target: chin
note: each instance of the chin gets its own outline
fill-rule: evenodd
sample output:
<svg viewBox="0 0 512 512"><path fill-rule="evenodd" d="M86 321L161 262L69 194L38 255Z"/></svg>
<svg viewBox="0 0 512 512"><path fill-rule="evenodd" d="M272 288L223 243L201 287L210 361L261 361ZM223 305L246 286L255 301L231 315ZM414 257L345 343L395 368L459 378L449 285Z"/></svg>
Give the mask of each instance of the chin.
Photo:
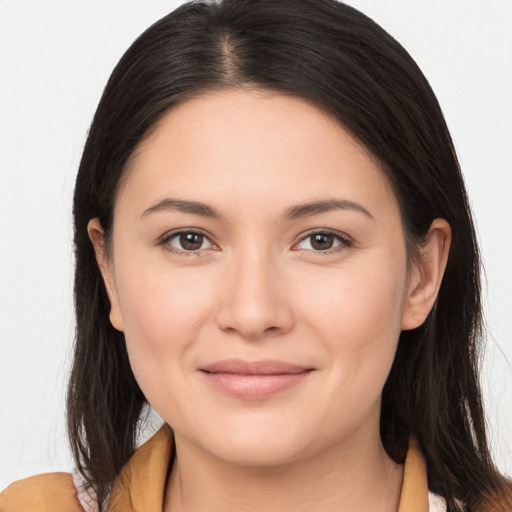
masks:
<svg viewBox="0 0 512 512"><path fill-rule="evenodd" d="M321 433L321 425L310 424L304 419L293 421L285 416L265 415L260 414L234 418L230 421L210 422L208 426L208 432L202 431L188 432L187 438L189 443L214 457L227 463L243 466L264 467L283 465L312 455L323 448L331 436L325 432Z"/></svg>
<svg viewBox="0 0 512 512"><path fill-rule="evenodd" d="M283 439L249 439L245 441L239 439L231 440L223 444L217 444L209 450L211 454L227 463L240 466L253 467L268 467L285 465L299 458L304 447L300 447L295 444Z"/></svg>

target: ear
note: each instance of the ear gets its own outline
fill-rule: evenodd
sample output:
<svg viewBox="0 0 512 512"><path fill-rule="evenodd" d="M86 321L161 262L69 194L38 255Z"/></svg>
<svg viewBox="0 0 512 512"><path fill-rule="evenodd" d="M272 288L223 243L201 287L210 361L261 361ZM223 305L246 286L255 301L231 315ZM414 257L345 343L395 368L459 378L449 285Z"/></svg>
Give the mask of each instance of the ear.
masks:
<svg viewBox="0 0 512 512"><path fill-rule="evenodd" d="M95 218L89 221L87 229L89 237L93 245L97 263L101 272L111 307L110 314L110 321L114 328L123 332L124 324L118 297L113 264L106 251L104 233L103 229L98 218Z"/></svg>
<svg viewBox="0 0 512 512"><path fill-rule="evenodd" d="M435 303L446 267L451 241L451 228L446 220L438 218L433 221L428 233L426 243L419 249L420 253L410 272L409 284L404 304L402 318L402 330L409 330L420 326L425 320Z"/></svg>

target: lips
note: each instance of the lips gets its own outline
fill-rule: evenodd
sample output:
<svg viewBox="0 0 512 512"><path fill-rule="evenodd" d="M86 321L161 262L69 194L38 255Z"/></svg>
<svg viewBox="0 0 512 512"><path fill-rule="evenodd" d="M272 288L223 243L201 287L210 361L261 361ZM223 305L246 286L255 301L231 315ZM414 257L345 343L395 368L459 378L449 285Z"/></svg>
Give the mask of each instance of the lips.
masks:
<svg viewBox="0 0 512 512"><path fill-rule="evenodd" d="M202 371L213 373L222 373L246 375L264 375L295 374L300 373L312 369L306 367L292 364L280 361L270 360L265 360L253 362L249 362L237 359L231 359L214 363L201 368Z"/></svg>
<svg viewBox="0 0 512 512"><path fill-rule="evenodd" d="M249 400L257 400L266 398L288 389L304 381L314 369L303 366L275 360L265 360L252 362L236 359L230 359L216 362L199 369L209 384L219 391L237 398Z"/></svg>

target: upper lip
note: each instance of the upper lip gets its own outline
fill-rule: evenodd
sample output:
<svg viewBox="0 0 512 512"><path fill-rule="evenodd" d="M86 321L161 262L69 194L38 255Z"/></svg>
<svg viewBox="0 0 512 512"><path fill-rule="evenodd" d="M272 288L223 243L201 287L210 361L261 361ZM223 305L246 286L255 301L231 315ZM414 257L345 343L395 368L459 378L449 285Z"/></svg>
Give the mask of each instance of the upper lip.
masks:
<svg viewBox="0 0 512 512"><path fill-rule="evenodd" d="M277 360L263 360L251 362L239 359L228 359L219 361L200 368L201 371L212 373L227 373L243 375L271 375L294 374L300 373L311 370L312 368L305 366L290 363Z"/></svg>

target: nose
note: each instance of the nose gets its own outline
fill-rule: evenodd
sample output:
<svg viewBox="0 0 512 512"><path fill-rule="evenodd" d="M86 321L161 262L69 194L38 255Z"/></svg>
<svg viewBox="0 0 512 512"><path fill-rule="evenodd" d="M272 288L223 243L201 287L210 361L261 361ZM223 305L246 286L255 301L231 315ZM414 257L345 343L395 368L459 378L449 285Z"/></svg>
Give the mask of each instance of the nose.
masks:
<svg viewBox="0 0 512 512"><path fill-rule="evenodd" d="M249 253L245 251L232 261L227 269L223 289L217 311L217 325L224 331L237 334L241 337L248 340L260 340L290 331L294 324L294 318L287 287L278 263L272 260L271 256L255 249Z"/></svg>

